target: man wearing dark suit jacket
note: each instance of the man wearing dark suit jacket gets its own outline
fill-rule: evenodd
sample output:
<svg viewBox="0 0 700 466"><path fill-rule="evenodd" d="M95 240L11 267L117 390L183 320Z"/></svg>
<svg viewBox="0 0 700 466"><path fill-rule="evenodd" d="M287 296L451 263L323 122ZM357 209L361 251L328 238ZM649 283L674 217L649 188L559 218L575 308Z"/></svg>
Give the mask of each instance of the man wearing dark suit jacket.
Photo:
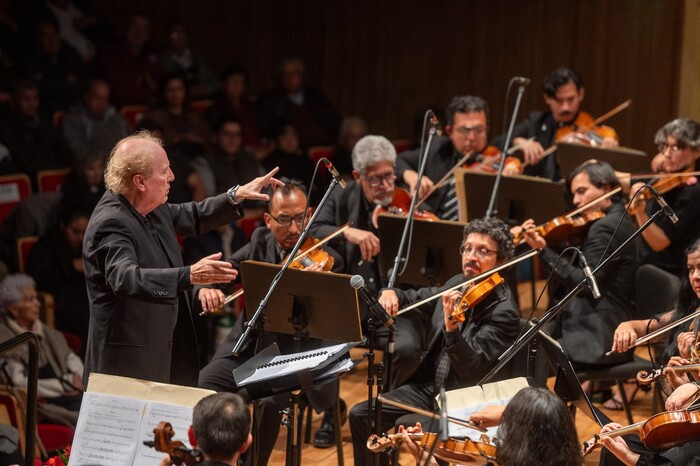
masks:
<svg viewBox="0 0 700 466"><path fill-rule="evenodd" d="M304 187L298 181L282 179L286 185L276 190L272 195L264 218L266 225L255 230L249 243L234 253L230 260L235 270L239 270L241 262L248 260L277 264L282 263L298 240L302 229L302 220L309 221L312 209L304 210L307 200ZM242 313L233 328L218 349L211 362L201 370L199 383L200 387L220 391L238 391L231 372L255 354L257 336L249 340L248 345L239 356L235 357L231 353L243 330L246 313ZM279 432L281 416L280 411L288 405L289 393L282 393L261 400L258 411L260 418L255 435L259 448L258 465L266 465ZM306 394L312 407L318 411L327 411L324 420L314 439L314 445L318 447L330 447L336 443L331 409L338 397L338 380L310 389ZM224 286L215 288L209 286L199 289L197 295L203 309L212 310L222 306L227 292L233 291ZM293 336L267 332L259 346L261 350L274 343L278 343L282 355L295 352ZM340 272L343 268L343 259L331 248L323 247L334 259L333 272ZM317 340L303 341L301 350L308 350L325 345ZM322 270L323 264L315 264L304 269L316 272ZM243 389L239 392L250 401L247 391ZM247 303L254 306L258 303Z"/></svg>
<svg viewBox="0 0 700 466"><path fill-rule="evenodd" d="M245 185L232 187L227 193L197 203L167 204L168 189L174 177L169 165L168 158L159 140L144 132L126 138L117 143L110 156L105 177L107 191L94 210L85 234L83 254L90 307L90 322L86 353L84 379L94 372L196 386L199 366L188 293L194 284L228 283L237 276L230 263L218 260L222 253L213 254L188 267L183 266L176 235L198 235L242 216L237 206L244 199L267 200L268 196L259 192L263 187L281 185L273 176L276 170Z"/></svg>

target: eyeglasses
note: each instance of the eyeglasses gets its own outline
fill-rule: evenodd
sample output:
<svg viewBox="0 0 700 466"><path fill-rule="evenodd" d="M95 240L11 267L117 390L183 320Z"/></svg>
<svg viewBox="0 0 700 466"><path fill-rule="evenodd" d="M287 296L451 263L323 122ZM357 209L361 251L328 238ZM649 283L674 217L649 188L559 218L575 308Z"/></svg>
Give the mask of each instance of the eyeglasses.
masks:
<svg viewBox="0 0 700 466"><path fill-rule="evenodd" d="M380 186L385 182L390 185L393 185L397 177L396 173L392 172L382 176L369 176L371 177L363 176L363 177L368 183L371 188L376 188Z"/></svg>
<svg viewBox="0 0 700 466"><path fill-rule="evenodd" d="M293 220L297 225L297 226L301 227L304 220L305 214L301 213L293 217L286 215L280 215L276 217L271 214L269 214L271 218L273 218L279 225L283 227L287 227L291 226Z"/></svg>
<svg viewBox="0 0 700 466"><path fill-rule="evenodd" d="M499 251L491 250L485 247L474 248L474 246L468 243L467 244L461 245L459 249L460 254L468 256L475 252L476 256L482 259L487 258L491 254L497 254Z"/></svg>
<svg viewBox="0 0 700 466"><path fill-rule="evenodd" d="M463 127L459 127L455 128L455 132L456 131L461 135L467 136L470 132L474 132L475 135L479 135L483 134L486 130L487 129L483 126L461 126Z"/></svg>
<svg viewBox="0 0 700 466"><path fill-rule="evenodd" d="M665 150L669 150L673 153L677 153L684 149L683 148L677 145L660 144L659 143L658 148L659 153L663 153L667 151Z"/></svg>

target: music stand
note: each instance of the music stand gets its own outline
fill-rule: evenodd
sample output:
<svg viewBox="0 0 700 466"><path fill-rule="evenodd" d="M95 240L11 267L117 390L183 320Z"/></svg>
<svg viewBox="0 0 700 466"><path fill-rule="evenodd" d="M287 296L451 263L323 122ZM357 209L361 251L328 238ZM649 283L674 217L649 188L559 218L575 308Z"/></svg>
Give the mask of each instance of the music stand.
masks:
<svg viewBox="0 0 700 466"><path fill-rule="evenodd" d="M565 351L558 342L541 330L536 338L539 347L543 349L547 359L556 377L554 387L554 393L562 399L567 404L571 403L602 428L604 424L595 411L588 397L585 393Z"/></svg>
<svg viewBox="0 0 700 466"><path fill-rule="evenodd" d="M582 144L564 143L557 143L557 160L559 164L561 177L565 179L574 169L582 163L591 159L606 161L618 171L632 173L643 173L650 171L650 160L646 153L642 151L634 149L621 147L615 148L601 148Z"/></svg>
<svg viewBox="0 0 700 466"><path fill-rule="evenodd" d="M512 220L519 224L531 217L537 224L546 222L560 215L567 210L563 194L563 184L559 182L553 182L546 179L521 175L502 177L497 208L497 217L506 220ZM475 172L464 169L458 169L455 174L456 192L458 198L460 221L484 217L487 211L489 199L485 194L491 192L495 179L495 175Z"/></svg>
<svg viewBox="0 0 700 466"><path fill-rule="evenodd" d="M439 286L445 283L448 279L462 271L461 257L457 252L457 245L461 244L465 224L457 222L440 220L432 221L415 219L406 268L400 276L401 283L422 287L427 286ZM383 278L387 278L399 245L401 232L406 218L400 215L386 214L381 214L378 219L381 254L381 270Z"/></svg>
<svg viewBox="0 0 700 466"><path fill-rule="evenodd" d="M357 297L357 292L350 284L350 275L305 271L290 268L285 274L270 299L265 310L264 331L293 335L302 338L311 338L341 342L362 341L362 334ZM241 275L247 303L259 303L268 290L269 284L282 266L254 261L244 261L241 265ZM250 318L254 311L254 307L246 305L246 318Z"/></svg>

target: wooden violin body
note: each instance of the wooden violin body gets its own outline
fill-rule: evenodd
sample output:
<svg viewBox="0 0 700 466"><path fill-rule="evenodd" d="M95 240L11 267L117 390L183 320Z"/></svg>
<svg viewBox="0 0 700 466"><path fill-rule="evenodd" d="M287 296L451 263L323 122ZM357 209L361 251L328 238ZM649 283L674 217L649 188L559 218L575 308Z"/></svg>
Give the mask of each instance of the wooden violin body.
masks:
<svg viewBox="0 0 700 466"><path fill-rule="evenodd" d="M649 181L648 184L652 186L657 192L659 195L663 195L689 182L690 178L694 176L693 166L689 166L685 171L672 176L666 176ZM634 215L639 207L645 205L643 201L646 201L649 197L653 195L651 191L646 188L638 193L634 200L634 204L630 203L627 207L627 214Z"/></svg>
<svg viewBox="0 0 700 466"><path fill-rule="evenodd" d="M502 155L499 149L493 146L487 146L475 159L474 161L465 164L463 168L471 171L475 171L487 173L497 173L502 157ZM506 158L505 164L517 164L518 170L522 172L520 159L508 155Z"/></svg>
<svg viewBox="0 0 700 466"><path fill-rule="evenodd" d="M167 422L161 421L154 429L154 441L144 441L144 445L153 448L157 451L167 453L170 457L172 462L176 465L184 465L189 466L194 464L203 460L202 454L198 450L188 448L183 442L171 440L174 436L174 431L171 424Z"/></svg>
<svg viewBox="0 0 700 466"><path fill-rule="evenodd" d="M459 302L454 307L450 319L455 319L461 322L464 322L468 311L486 298L493 289L504 281L498 272L496 272L489 277L478 283L472 286L464 292Z"/></svg>
<svg viewBox="0 0 700 466"><path fill-rule="evenodd" d="M372 216L372 224L376 229L378 225L377 220L379 215L383 213L390 213L403 215L407 215L410 209L412 198L410 194L405 189L399 188L395 188L391 204L386 207L379 206L375 207ZM438 217L431 212L414 209L414 218L430 221L438 220Z"/></svg>
<svg viewBox="0 0 700 466"><path fill-rule="evenodd" d="M308 237L299 249L301 257L292 261L289 267L291 268L304 269L316 263L321 264L324 271L330 271L334 264L334 259L328 252L321 248L314 248L321 240L312 237ZM310 251L304 255L306 251Z"/></svg>
<svg viewBox="0 0 700 466"><path fill-rule="evenodd" d="M462 439L449 439L445 441L438 440L438 433L420 433L416 434L409 434L410 438L418 443L424 451L432 451L435 457L444 461L465 464L484 464L495 459L497 449L488 436L482 435L479 442L475 442L468 438ZM398 446L402 440L402 434L386 435L380 436L373 434L368 438L367 447L372 452L380 452L391 447ZM437 445L432 446L437 440Z"/></svg>
<svg viewBox="0 0 700 466"><path fill-rule="evenodd" d="M557 130L555 138L557 142L575 142L595 146L600 146L605 138L617 139L617 134L613 128L603 125L596 125L593 117L586 112L580 111L575 120L571 123L563 126Z"/></svg>
<svg viewBox="0 0 700 466"><path fill-rule="evenodd" d="M597 221L605 216L604 212L600 210L594 210L581 213L580 215L571 217L567 215L557 217L543 224L537 226L533 229L542 236L549 246L555 246L565 242L568 243L575 243L577 238L580 242L588 231L593 222ZM524 240L524 231L514 236L514 243L519 246Z"/></svg>

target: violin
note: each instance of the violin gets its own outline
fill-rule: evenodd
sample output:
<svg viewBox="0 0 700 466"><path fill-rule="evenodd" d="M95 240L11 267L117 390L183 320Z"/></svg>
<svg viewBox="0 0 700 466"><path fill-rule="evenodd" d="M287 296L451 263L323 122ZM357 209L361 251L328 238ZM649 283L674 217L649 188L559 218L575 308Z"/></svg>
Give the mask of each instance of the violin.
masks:
<svg viewBox="0 0 700 466"><path fill-rule="evenodd" d="M487 297L494 288L504 282L504 280L497 271L494 274L480 282L468 288L463 294L459 302L454 307L449 320L457 320L461 322L465 321L467 311L477 305Z"/></svg>
<svg viewBox="0 0 700 466"><path fill-rule="evenodd" d="M643 370L638 372L636 378L639 383L643 385L648 385L660 378L664 378L667 374L664 374L664 367L651 371ZM670 367L671 370L677 373L686 373L700 370L700 364L689 364L691 365L677 366Z"/></svg>
<svg viewBox="0 0 700 466"><path fill-rule="evenodd" d="M304 269L314 264L322 264L322 271L330 271L334 264L334 258L325 250L319 247L316 247L321 240L309 236L300 247L300 252L291 263L289 268Z"/></svg>
<svg viewBox="0 0 700 466"><path fill-rule="evenodd" d="M659 195L665 194L675 189L688 183L691 178L695 176L695 172L693 170L693 166L689 166L685 171L675 174L671 174L651 180L648 184L652 186L657 191ZM630 203L627 207L627 214L634 215L639 207L645 205L645 202L652 194L650 190L646 189L639 192L634 200L634 204Z"/></svg>
<svg viewBox="0 0 700 466"><path fill-rule="evenodd" d="M167 422L161 421L154 429L154 441L144 441L143 444L160 452L167 453L170 457L172 462L176 465L184 465L189 466L204 460L202 454L199 450L188 448L183 442L171 440L175 434L171 424Z"/></svg>
<svg viewBox="0 0 700 466"><path fill-rule="evenodd" d="M577 142L583 144L594 146L600 146L605 138L617 139L617 134L613 128L603 125L597 125L592 116L584 111L580 111L574 121L561 127L556 131L555 140L558 142Z"/></svg>
<svg viewBox="0 0 700 466"><path fill-rule="evenodd" d="M489 173L497 173L502 158L502 154L498 148L494 146L488 146L472 160L466 163L461 167L471 171L475 171ZM516 164L519 171L522 172L521 161L516 157L506 156L505 164Z"/></svg>
<svg viewBox="0 0 700 466"><path fill-rule="evenodd" d="M577 239L581 240L586 234L592 223L606 216L602 210L594 210L581 213L575 217L568 214L555 218L543 224L536 226L533 230L540 234L546 241L549 246L555 246L564 242L572 243L572 240ZM514 235L514 244L517 246L523 242L525 230Z"/></svg>
<svg viewBox="0 0 700 466"><path fill-rule="evenodd" d="M412 199L412 196L405 189L396 187L394 190L392 201L388 207L376 206L372 214L372 218L371 222L374 227L378 229L378 216L383 213L403 214L405 215L409 212ZM426 211L421 211L416 209L414 212L414 218L430 221L438 220L438 217L433 213Z"/></svg>
<svg viewBox="0 0 700 466"><path fill-rule="evenodd" d="M659 413L648 419L614 431L598 434L593 438L583 443L582 456L587 455L597 447L602 445L601 438L608 437L617 437L633 433L637 433L645 447L651 450L665 450L700 438L700 412L697 411L698 407L692 407L684 410Z"/></svg>
<svg viewBox="0 0 700 466"><path fill-rule="evenodd" d="M451 438L446 441L438 440L438 433L414 433L407 436L417 442L424 451L433 451L433 455L440 460L455 463L484 464L488 461L494 461L497 448L489 437L482 434L480 440L476 442L468 438L462 439L455 439ZM367 439L367 448L371 451L377 453L391 447L399 446L403 439L402 434L396 434L379 436L374 434ZM439 442L433 448L435 441Z"/></svg>

